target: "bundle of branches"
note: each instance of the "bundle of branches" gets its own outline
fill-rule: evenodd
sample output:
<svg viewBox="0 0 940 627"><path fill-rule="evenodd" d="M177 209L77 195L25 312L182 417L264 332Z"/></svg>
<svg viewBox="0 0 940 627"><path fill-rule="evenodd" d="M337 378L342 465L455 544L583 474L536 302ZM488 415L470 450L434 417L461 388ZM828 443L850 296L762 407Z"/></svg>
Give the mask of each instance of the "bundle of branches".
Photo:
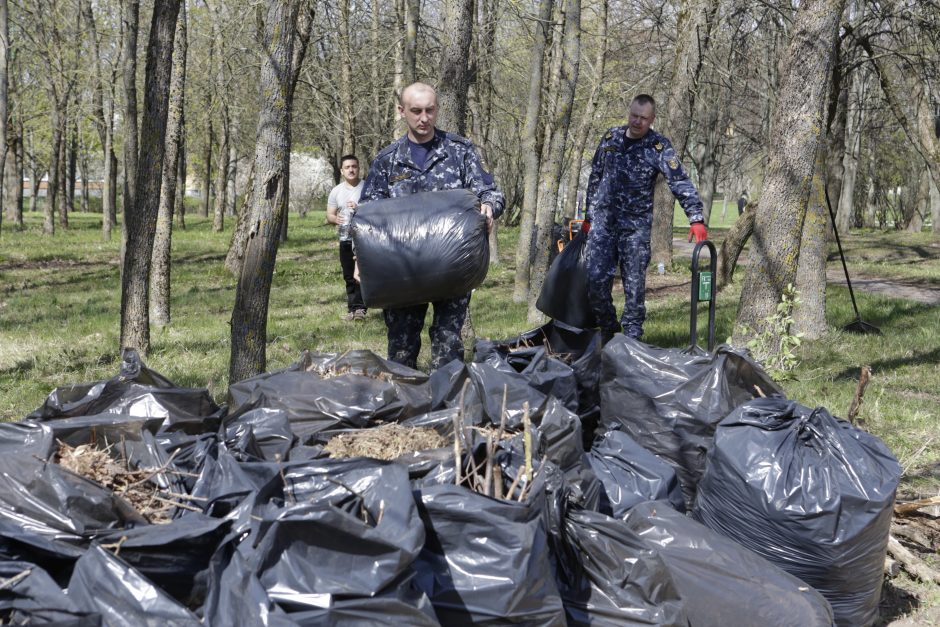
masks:
<svg viewBox="0 0 940 627"><path fill-rule="evenodd" d="M60 441L58 452L58 464L74 473L96 482L107 488L127 501L150 523L161 524L170 522L177 508L187 509L199 512L203 511L182 501L195 498L184 494L178 494L160 487L154 480L157 476L168 473L180 474L170 469L172 457L161 467L153 469L132 469L128 465L117 460L112 453L113 445L108 445L105 449L101 449L92 444L84 444L74 447Z"/></svg>
<svg viewBox="0 0 940 627"><path fill-rule="evenodd" d="M335 436L323 448L332 458L354 457L361 456L384 460L396 459L408 453L447 446L448 440L431 427L409 427L391 423L368 429L364 429Z"/></svg>
<svg viewBox="0 0 940 627"><path fill-rule="evenodd" d="M454 416L454 450L456 475L455 483L485 495L500 499L524 501L534 480L532 454L533 449L531 426L528 401L523 404L523 433L524 463L520 465L509 487L504 492L504 483L502 467L497 458L500 442L515 435L506 431L506 407L508 390L504 384L500 425L498 429L482 427L467 427L464 422L464 401L467 384L461 392L459 412ZM473 452L471 432L476 432L485 438L486 443L482 460L478 461Z"/></svg>

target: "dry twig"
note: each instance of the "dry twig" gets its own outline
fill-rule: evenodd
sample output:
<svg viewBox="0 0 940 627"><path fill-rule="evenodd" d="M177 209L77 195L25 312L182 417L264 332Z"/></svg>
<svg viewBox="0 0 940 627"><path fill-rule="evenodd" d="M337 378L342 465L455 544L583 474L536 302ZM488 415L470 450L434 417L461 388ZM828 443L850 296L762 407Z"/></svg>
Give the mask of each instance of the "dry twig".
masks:
<svg viewBox="0 0 940 627"><path fill-rule="evenodd" d="M855 395L851 403L847 416L848 422L854 424L863 400L865 390L871 378L871 368L867 365L861 367L860 375Z"/></svg>

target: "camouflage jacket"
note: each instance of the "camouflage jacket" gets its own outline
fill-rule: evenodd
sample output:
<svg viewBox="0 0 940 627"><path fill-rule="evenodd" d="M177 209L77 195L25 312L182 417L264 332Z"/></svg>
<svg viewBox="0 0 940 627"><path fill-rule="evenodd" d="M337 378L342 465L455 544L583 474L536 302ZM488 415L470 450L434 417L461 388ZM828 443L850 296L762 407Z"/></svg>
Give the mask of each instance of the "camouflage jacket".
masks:
<svg viewBox="0 0 940 627"><path fill-rule="evenodd" d="M407 136L400 138L378 153L371 165L360 198L360 205L375 199L399 197L417 192L456 189L471 189L483 203L488 203L493 207L494 217L498 217L503 211L504 199L491 174L487 172L472 142L464 137L436 129L432 147L423 168L419 168L412 159Z"/></svg>
<svg viewBox="0 0 940 627"><path fill-rule="evenodd" d="M603 136L592 160L592 168L587 190L588 219L593 219L598 212L611 216L622 215L647 226L652 224L653 193L657 174L661 173L665 178L670 189L684 210L690 222L703 222L702 203L695 188L669 140L652 129L642 139L629 144L624 141L628 126L610 128Z"/></svg>

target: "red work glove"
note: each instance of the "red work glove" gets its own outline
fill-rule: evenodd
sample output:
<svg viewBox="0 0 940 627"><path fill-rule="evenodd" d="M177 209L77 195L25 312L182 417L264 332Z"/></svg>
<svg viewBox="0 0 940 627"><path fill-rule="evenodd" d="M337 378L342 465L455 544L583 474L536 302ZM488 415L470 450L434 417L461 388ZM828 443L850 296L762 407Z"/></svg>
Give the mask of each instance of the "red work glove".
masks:
<svg viewBox="0 0 940 627"><path fill-rule="evenodd" d="M690 238L694 237L696 243L701 242L707 240L708 236L707 230L703 222L695 222L690 225Z"/></svg>
<svg viewBox="0 0 940 627"><path fill-rule="evenodd" d="M584 220L581 224L581 232L584 233L588 233L590 230L591 224L588 220Z"/></svg>

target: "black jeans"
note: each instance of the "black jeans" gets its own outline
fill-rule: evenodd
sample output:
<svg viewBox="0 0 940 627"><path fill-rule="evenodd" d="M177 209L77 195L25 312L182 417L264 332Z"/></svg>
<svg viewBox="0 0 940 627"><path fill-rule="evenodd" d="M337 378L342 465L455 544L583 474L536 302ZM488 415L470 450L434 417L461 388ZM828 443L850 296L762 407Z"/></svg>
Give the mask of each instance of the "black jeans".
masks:
<svg viewBox="0 0 940 627"><path fill-rule="evenodd" d="M366 308L363 302L359 283L354 278L354 270L355 264L352 241L339 241L339 256L346 287L347 303L349 311L353 311Z"/></svg>

